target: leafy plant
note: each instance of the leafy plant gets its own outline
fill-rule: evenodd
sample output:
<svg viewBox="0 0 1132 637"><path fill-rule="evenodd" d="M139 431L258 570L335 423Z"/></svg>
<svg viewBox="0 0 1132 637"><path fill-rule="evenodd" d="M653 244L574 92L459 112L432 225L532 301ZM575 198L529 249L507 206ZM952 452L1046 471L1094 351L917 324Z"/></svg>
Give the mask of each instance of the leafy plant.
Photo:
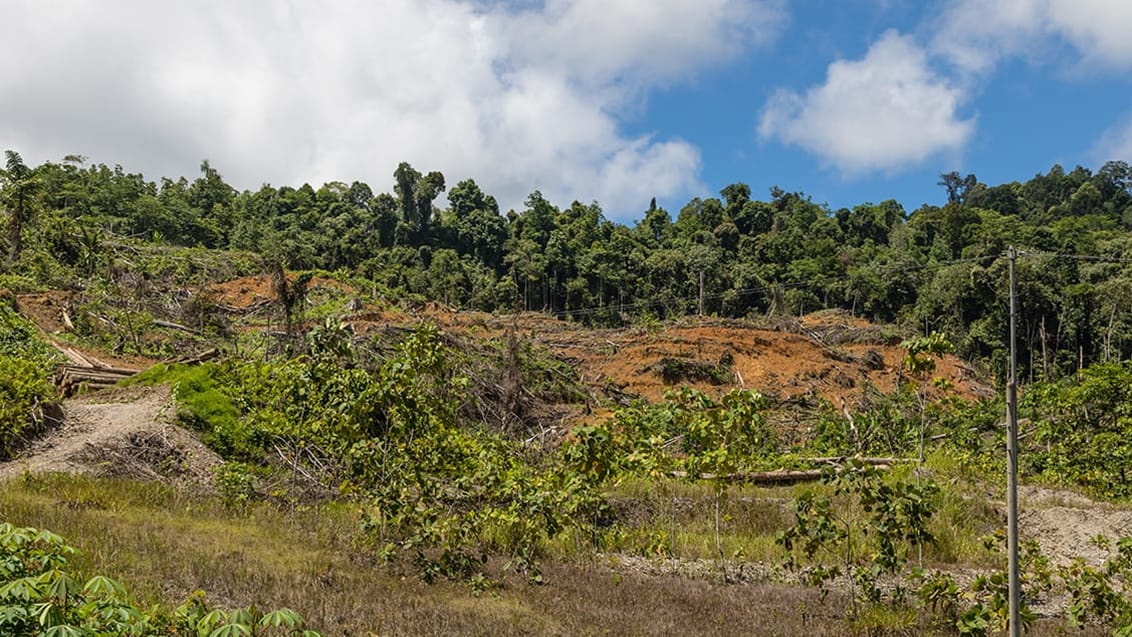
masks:
<svg viewBox="0 0 1132 637"><path fill-rule="evenodd" d="M26 359L0 355L0 458L9 457L32 434L46 426L50 404L56 397L55 389L42 367L34 362Z"/></svg>
<svg viewBox="0 0 1132 637"><path fill-rule="evenodd" d="M900 345L907 352L901 364L914 376L928 375L936 369L936 357L955 350L953 346L945 334L933 331L927 336L917 337L903 341Z"/></svg>
<svg viewBox="0 0 1132 637"><path fill-rule="evenodd" d="M319 637L319 633L306 628L301 616L288 608L265 613L249 608L230 611L209 610L202 593L197 594L173 611L156 607L142 610L131 603L125 588L121 583L102 575L96 575L84 580L69 570L69 564L78 552L61 537L48 531L27 527L18 527L0 522L0 630L11 635L43 635L47 637L80 637L100 635L173 635L218 637L283 635L301 637Z"/></svg>
<svg viewBox="0 0 1132 637"><path fill-rule="evenodd" d="M786 553L785 566L790 570L799 571L804 582L823 588L834 578L845 576L853 583L856 602L868 604L903 604L907 592L901 585L887 591L879 585L881 577L903 573L911 547L933 541L927 523L934 511L933 499L940 489L931 481L885 480L876 468L852 460L845 466L824 471L823 481L841 501L838 505L828 496L808 491L794 500L794 523L779 535L777 540Z"/></svg>

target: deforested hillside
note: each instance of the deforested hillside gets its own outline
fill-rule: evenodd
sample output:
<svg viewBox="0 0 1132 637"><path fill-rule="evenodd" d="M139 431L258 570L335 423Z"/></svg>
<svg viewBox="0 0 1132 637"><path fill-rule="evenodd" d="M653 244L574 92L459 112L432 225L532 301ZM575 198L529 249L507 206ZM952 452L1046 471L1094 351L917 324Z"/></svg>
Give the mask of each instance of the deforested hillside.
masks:
<svg viewBox="0 0 1132 637"><path fill-rule="evenodd" d="M948 179L950 203L907 212L892 201L836 211L776 188L761 202L741 183L671 214L654 206L632 227L608 221L596 205L557 206L534 192L523 210L505 213L469 179L445 191L443 175L399 167L396 193L376 195L363 183L235 191L206 163L200 179L153 182L121 170L66 161L6 172L2 187L10 229L0 281L0 519L5 583L0 589L0 626L17 634L88 629L121 634L560 634L742 634L759 624L767 634L991 634L1005 626L1003 377L1008 349L1007 248L1017 248L1024 579L1031 634L1057 634L1068 625L1104 632L1127 624L1128 500L1131 316L1124 298L1130 170L1115 161L1098 171L1054 169L1029 181L996 186ZM10 210L16 188L24 210Z"/></svg>

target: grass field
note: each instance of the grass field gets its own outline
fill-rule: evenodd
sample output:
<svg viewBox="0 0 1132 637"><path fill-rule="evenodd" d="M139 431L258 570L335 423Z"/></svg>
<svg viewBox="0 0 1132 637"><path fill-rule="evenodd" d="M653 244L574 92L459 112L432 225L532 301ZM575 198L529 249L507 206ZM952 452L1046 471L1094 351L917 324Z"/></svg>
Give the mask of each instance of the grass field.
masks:
<svg viewBox="0 0 1132 637"><path fill-rule="evenodd" d="M197 590L206 591L209 599L224 606L292 607L325 635L769 635L924 634L916 617L892 611L864 614L854 622L847 620L847 599L835 592L823 601L816 591L763 580L728 584L712 571L691 577L632 567L633 561L612 556L569 557L561 550L544 564L545 585L531 585L521 578L509 578L499 587L478 594L465 584L425 584L407 569L377 564L367 552L351 544L356 513L341 505L292 511L263 503L233 511L216 498L161 484L56 475L22 477L0 485L0 517L15 524L48 528L68 538L81 538L75 569L85 574L104 573L122 581L141 605L180 600ZM1033 635L1057 635L1053 622L1028 632Z"/></svg>

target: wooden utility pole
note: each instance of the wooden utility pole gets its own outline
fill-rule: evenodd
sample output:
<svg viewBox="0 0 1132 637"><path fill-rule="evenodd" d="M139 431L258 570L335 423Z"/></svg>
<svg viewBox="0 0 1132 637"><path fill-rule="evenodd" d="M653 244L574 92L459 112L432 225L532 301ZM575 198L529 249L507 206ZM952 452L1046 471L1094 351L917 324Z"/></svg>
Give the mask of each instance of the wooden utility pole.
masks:
<svg viewBox="0 0 1132 637"><path fill-rule="evenodd" d="M1007 518L1009 621L1008 629L1011 637L1020 637L1020 602L1021 596L1018 557L1018 518L1017 495L1018 440L1017 431L1017 386L1016 369L1017 363L1016 340L1016 322L1017 300L1015 268L1017 252L1013 245L1008 249L1010 306L1009 325L1010 349L1009 376L1006 388L1007 430L1006 444L1007 448Z"/></svg>

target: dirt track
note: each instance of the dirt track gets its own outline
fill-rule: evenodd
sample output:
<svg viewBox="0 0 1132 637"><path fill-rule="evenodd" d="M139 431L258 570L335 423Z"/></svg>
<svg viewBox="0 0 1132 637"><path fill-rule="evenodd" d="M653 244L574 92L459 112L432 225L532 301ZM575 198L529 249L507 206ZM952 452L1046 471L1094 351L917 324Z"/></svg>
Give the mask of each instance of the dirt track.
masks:
<svg viewBox="0 0 1132 637"><path fill-rule="evenodd" d="M0 481L26 472L65 472L165 480L185 480L204 483L210 479L210 468L222 462L217 455L202 444L189 432L172 423L174 404L167 387L148 388L136 387L106 391L69 400L64 403L64 424L32 444L14 460L0 464Z"/></svg>

